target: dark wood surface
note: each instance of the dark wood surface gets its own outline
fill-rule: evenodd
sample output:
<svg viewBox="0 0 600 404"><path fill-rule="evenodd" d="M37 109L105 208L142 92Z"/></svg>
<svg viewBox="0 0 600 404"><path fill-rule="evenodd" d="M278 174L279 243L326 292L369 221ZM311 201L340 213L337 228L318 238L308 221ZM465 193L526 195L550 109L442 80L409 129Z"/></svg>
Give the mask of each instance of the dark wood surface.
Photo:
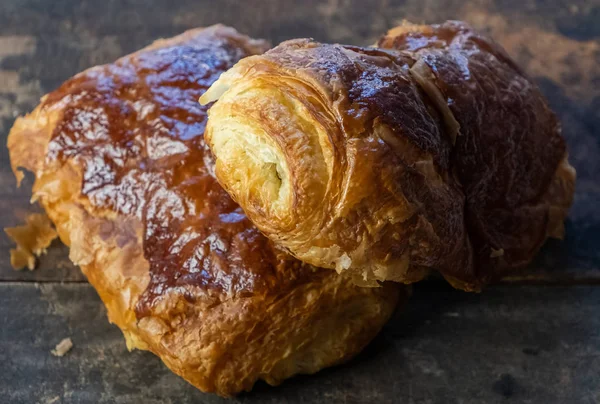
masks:
<svg viewBox="0 0 600 404"><path fill-rule="evenodd" d="M274 389L259 384L253 393L238 397L239 402L330 402L483 403L506 402L551 403L600 403L600 303L600 0L405 0L331 0L327 1L265 0L106 0L1 0L0 5L0 133L2 145L15 117L33 109L40 97L77 72L95 64L109 62L160 37L168 37L189 28L222 22L254 37L263 37L277 43L287 38L312 36L318 40L366 45L403 19L431 23L449 19L463 19L492 34L537 82L562 120L572 162L578 172L577 190L564 241L550 241L531 267L530 275L473 295L453 291L438 282L419 285L407 311L399 315L360 357L346 365L311 376L295 378ZM127 353L120 331L107 323L104 308L85 279L68 259L68 250L56 241L35 271L13 271L9 265L9 239L1 232L0 236L0 403L215 403L223 400L199 393L168 371L155 356L142 352ZM31 180L17 190L9 166L7 149L0 146L0 228L20 224L26 214L36 208L29 205ZM50 355L50 351L63 337L72 337L75 347L62 359Z"/></svg>
<svg viewBox="0 0 600 404"><path fill-rule="evenodd" d="M235 400L239 403L431 403L442 404L475 403L599 403L600 345L600 289L594 286L558 287L507 286L491 288L482 295L457 292L444 284L417 285L410 306L396 316L365 351L348 364L323 371L316 375L296 377L277 387L259 383L251 393L242 394ZM0 380L0 392L8 403L69 403L222 403L228 400L201 393L166 369L158 358L147 352L127 352L120 331L107 323L103 306L89 285L83 283L34 285L13 283L0 285L2 300L0 339L0 359L3 368ZM66 335L72 338L74 346L66 356L59 358L49 355L50 350Z"/></svg>

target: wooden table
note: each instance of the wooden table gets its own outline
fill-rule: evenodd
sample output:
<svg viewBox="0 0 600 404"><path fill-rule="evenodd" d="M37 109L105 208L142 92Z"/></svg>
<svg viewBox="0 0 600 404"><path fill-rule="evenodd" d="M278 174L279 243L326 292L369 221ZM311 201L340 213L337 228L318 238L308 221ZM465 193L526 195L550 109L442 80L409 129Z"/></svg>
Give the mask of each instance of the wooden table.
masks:
<svg viewBox="0 0 600 404"><path fill-rule="evenodd" d="M188 28L222 22L250 35L267 38L276 43L287 38L309 36L324 41L369 44L388 28L404 19L427 22L461 18L492 34L538 83L561 118L574 166L578 172L577 194L563 242L549 242L532 267L531 276L490 287L481 294L460 293L435 280L417 286L409 308L398 315L360 356L348 364L313 375L295 378L274 389L260 382L252 393L242 395L236 400L246 403L333 403L600 403L600 0L553 1L549 0L391 0L331 0L327 2L287 0L258 1L172 0L1 0L0 5L0 130L3 145L14 118L33 109L40 97L77 72L92 65L107 62L141 47L159 37L168 37ZM56 242L35 271L13 271L9 265L9 239L0 233L0 403L218 403L226 400L201 393L167 370L153 354L137 351L128 354L119 329L107 323L105 310L95 292L68 259L68 249ZM30 181L18 191L9 169L7 149L0 147L0 227L18 225L32 208L28 203ZM53 357L49 351L64 337L71 337L75 347L63 358Z"/></svg>

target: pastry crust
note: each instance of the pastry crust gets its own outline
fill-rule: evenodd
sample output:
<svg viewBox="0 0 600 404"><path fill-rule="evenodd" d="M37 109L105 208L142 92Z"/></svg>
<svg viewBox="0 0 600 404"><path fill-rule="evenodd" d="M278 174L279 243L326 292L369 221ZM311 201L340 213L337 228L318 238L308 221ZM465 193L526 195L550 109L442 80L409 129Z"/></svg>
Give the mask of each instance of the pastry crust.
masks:
<svg viewBox="0 0 600 404"><path fill-rule="evenodd" d="M559 124L540 92L497 44L472 30L466 23L450 21L440 25L405 25L393 29L379 41L379 49L317 43L307 39L289 40L262 55L245 58L218 80L200 100L202 104L218 100L210 110L206 138L216 158L216 177L263 233L304 262L350 274L357 283L371 285L384 279L412 283L436 269L456 287L476 291L491 280L524 268L549 236L560 237L564 220L573 197L575 172L569 163Z"/></svg>
<svg viewBox="0 0 600 404"><path fill-rule="evenodd" d="M47 96L30 115L16 120L8 139L12 167L19 182L24 168L36 174L33 192L57 228L61 240L70 247L70 258L79 265L106 305L109 319L123 331L129 348L148 349L160 357L168 367L201 390L227 396L250 389L259 378L274 385L297 373L312 373L345 360L357 353L376 335L407 291L389 283L380 288L359 288L333 272L306 265L289 256L257 231L213 177L213 161L202 140L206 113L195 101L215 79L242 57L265 51L266 43L240 35L231 28L216 26L187 32L175 38L161 41L109 65L95 67L78 75Z"/></svg>

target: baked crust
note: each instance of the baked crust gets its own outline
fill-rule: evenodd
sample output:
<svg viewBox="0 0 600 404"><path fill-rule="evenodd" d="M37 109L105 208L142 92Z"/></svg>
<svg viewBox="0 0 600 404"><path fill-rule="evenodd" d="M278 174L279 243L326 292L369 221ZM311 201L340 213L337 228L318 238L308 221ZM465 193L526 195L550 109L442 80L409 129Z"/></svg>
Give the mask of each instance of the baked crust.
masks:
<svg viewBox="0 0 600 404"><path fill-rule="evenodd" d="M393 29L379 41L379 49L317 43L307 39L289 40L262 55L245 58L223 76L201 97L202 104L218 100L210 110L206 138L215 155L217 178L262 232L305 262L350 274L357 283L372 285L384 279L408 283L420 280L435 268L456 287L475 291L494 279L524 268L549 236L560 237L574 191L575 171L569 164L559 123L535 85L531 82L498 45L461 22L450 21L440 25L405 25Z"/></svg>
<svg viewBox="0 0 600 404"><path fill-rule="evenodd" d="M70 246L70 258L79 265L106 305L109 319L123 331L129 348L148 349L160 357L168 367L201 390L227 396L250 389L258 378L274 385L297 373L312 373L350 358L372 339L392 313L403 290L389 283L380 288L359 288L333 272L298 262L260 234L213 178L213 162L202 139L207 112L195 101L215 79L242 57L266 51L265 42L252 40L225 26L189 31L173 39L159 41L112 64L92 68L65 82L59 89L45 97L30 115L16 120L8 139L12 167L20 183L23 168L36 174L33 193L54 223L63 242Z"/></svg>

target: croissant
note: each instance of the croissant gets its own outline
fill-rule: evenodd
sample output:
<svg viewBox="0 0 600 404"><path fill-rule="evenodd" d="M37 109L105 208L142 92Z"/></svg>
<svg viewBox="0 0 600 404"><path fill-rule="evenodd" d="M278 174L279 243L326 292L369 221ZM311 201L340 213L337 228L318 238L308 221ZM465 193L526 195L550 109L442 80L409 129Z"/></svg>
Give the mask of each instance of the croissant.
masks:
<svg viewBox="0 0 600 404"><path fill-rule="evenodd" d="M311 373L353 357L376 335L407 291L390 283L381 288L360 288L332 271L303 264L272 243L256 229L213 177L214 163L203 139L207 111L196 100L219 76L241 58L267 50L266 42L253 40L221 25L192 31L151 46L108 65L95 67L79 74L48 95L30 115L16 120L8 139L12 168L20 183L23 168L35 173L33 193L54 223L63 242L70 246L70 258L79 265L106 305L109 319L123 331L129 348L148 349L160 357L168 367L201 390L227 396L250 389L258 378L274 384L297 373Z"/></svg>
<svg viewBox="0 0 600 404"><path fill-rule="evenodd" d="M287 41L264 54L243 59L217 81L199 100L204 104L212 102L205 138L216 158L216 178L263 233L304 262L344 273L360 284L375 285L380 281L416 282L435 269L456 287L474 291L496 278L524 267L548 237L560 237L574 190L575 172L568 162L566 148L557 119L534 84L505 53L500 46L463 23L452 21L437 25L403 25L388 32L374 48L324 44L305 39Z"/></svg>

